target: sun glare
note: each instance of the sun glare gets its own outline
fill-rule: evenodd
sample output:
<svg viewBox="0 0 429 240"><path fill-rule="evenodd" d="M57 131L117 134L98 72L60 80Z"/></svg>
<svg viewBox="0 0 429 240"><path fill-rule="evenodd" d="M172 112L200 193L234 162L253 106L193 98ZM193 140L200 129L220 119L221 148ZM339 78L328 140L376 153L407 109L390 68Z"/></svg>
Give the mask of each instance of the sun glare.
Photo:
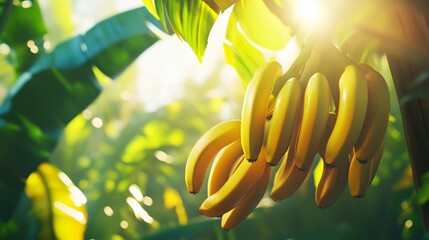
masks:
<svg viewBox="0 0 429 240"><path fill-rule="evenodd" d="M312 27L314 26L323 24L324 18L326 17L325 15L325 11L323 7L318 0L304 0L300 1L296 1L295 4L295 12L297 20L301 23L306 26Z"/></svg>

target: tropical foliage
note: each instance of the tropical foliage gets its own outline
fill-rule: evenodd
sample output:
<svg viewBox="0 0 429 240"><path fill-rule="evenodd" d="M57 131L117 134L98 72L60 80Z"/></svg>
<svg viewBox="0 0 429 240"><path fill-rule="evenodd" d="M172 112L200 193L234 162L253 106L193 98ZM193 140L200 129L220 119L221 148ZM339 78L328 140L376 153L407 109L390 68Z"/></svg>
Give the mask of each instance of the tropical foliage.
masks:
<svg viewBox="0 0 429 240"><path fill-rule="evenodd" d="M321 211L314 203L313 175L294 197L278 204L265 197L258 209L236 229L226 232L220 229L218 220L208 220L201 217L198 208L205 196L188 194L183 181L185 161L190 149L200 135L221 119L238 117L244 88L256 69L272 57L278 59L287 67L300 50L309 34L318 31L297 21L292 6L294 1L265 0L229 1L206 0L166 1L143 0L138 7L99 21L86 31L56 42L51 40L61 34L52 30L43 18L64 8L47 11L36 0L12 1L0 1L0 96L2 100L0 108L0 239L266 239L414 239L429 238L422 228L416 202L425 203L429 198L429 187L427 173L421 193L415 196L411 171L397 98L392 94L392 109L384 155L378 174L365 198L355 199L345 194L334 207ZM388 39L402 49L425 59L418 50L402 44L396 34L384 31L388 27L382 20L388 18L389 9L401 4L414 9L415 5L379 0L378 1L322 2L338 6L339 23L331 33L333 42L357 61L369 63L381 72L388 81L391 93L395 92L388 64L379 43ZM146 65L164 72L181 70L187 73L180 84L173 85L175 74L158 89L152 90L145 82L157 82L156 77L139 71L139 65ZM174 87L177 96L151 107L159 95L173 95L166 90ZM212 36L219 25L222 30L221 45L211 45ZM427 91L422 90L400 101L406 101L427 96ZM212 60L208 55L211 47L223 54L220 59ZM187 65L179 61L169 62L169 53L195 64ZM71 19L62 20L58 27L69 28ZM416 83L427 82L427 70ZM197 72L198 66L208 65L203 74ZM156 49L170 48L161 55ZM184 56L191 51L194 58Z"/></svg>

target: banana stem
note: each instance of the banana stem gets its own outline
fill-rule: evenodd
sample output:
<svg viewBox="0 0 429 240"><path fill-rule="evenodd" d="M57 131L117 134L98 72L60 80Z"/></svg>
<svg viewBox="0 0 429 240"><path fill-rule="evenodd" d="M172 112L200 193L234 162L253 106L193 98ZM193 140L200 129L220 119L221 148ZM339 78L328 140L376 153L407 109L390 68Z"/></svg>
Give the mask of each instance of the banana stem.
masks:
<svg viewBox="0 0 429 240"><path fill-rule="evenodd" d="M400 106L404 129L407 142L415 187L417 192L421 191L422 181L422 175L429 171L429 98L417 98L401 104ZM428 59L425 61L417 61L398 52L393 49L386 49L388 59L399 102L405 97L413 94L424 84L429 85L428 81L419 85L414 82L420 74L427 68ZM422 55L429 54L429 27L428 16L418 10L409 8L398 8L395 13L396 21L400 22L399 29L402 34L400 37L406 45L419 48L423 50ZM429 202L419 205L419 210L424 229L429 231Z"/></svg>

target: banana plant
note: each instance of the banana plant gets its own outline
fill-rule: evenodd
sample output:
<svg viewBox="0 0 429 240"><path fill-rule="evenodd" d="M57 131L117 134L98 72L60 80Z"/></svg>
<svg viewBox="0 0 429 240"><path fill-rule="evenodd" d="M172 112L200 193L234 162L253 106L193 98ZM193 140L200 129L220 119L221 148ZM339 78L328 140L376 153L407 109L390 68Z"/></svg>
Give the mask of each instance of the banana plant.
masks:
<svg viewBox="0 0 429 240"><path fill-rule="evenodd" d="M49 161L50 156L58 141L65 127L75 116L83 111L91 102L95 100L102 90L94 71L100 71L113 79L124 70L142 53L160 39L158 35L154 33L154 29L163 29L162 25L143 7L124 12L100 22L86 32L59 43L52 51L44 51L43 47L44 41L43 35L47 32L41 16L37 0L33 1L31 6L24 6L19 2L9 5L13 1L5 1L2 6L1 26L3 26L0 38L3 43L11 49L9 61L14 68L17 77L0 107L0 190L3 194L0 200L0 224L6 223L13 215L21 197L24 192L25 180L41 163Z"/></svg>
<svg viewBox="0 0 429 240"><path fill-rule="evenodd" d="M427 44L429 40L429 28L426 20L428 16L427 4L420 1L391 1L387 0L369 1L335 1L323 0L319 1L253 0L242 0L220 1L215 0L185 1L168 1L142 0L150 12L164 24L170 23L172 31L188 43L200 60L203 60L203 55L211 29L220 15L229 17L225 36L224 49L226 61L234 67L241 78L244 86L248 84L256 69L278 54L294 39L302 50L306 46L318 46L322 49L331 44L357 62L376 66L375 59L384 54L387 58L400 105L414 177L414 182L418 193L421 189L423 173L429 172L428 134L420 129L427 129L429 107L426 89L427 78L421 79L428 67L429 51ZM429 230L429 202L420 203L419 207L424 227ZM319 61L329 61L329 59L319 59Z"/></svg>

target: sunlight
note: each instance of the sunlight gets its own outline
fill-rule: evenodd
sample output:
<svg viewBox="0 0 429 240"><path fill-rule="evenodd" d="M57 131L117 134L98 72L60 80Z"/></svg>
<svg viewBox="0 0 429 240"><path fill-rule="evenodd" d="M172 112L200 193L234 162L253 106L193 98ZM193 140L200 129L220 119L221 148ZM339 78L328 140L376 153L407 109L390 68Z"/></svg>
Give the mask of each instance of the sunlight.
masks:
<svg viewBox="0 0 429 240"><path fill-rule="evenodd" d="M54 207L56 208L65 214L71 217L77 221L82 224L86 224L86 219L85 215L81 212L74 209L60 202L56 201L54 203Z"/></svg>
<svg viewBox="0 0 429 240"><path fill-rule="evenodd" d="M85 196L80 189L75 186L70 178L63 172L59 172L58 175L58 176L61 180L69 189L71 195L70 196L70 197L76 206L80 207L86 204L87 200Z"/></svg>
<svg viewBox="0 0 429 240"><path fill-rule="evenodd" d="M105 206L107 207L103 207L105 208L103 209L105 214L110 217L111 215L112 217L114 213L112 208L109 206Z"/></svg>
<svg viewBox="0 0 429 240"><path fill-rule="evenodd" d="M132 209L137 219L140 219L148 223L148 224L152 224L154 221L154 219L149 215L147 211L143 209L143 208L136 199L132 198L133 197L129 197L125 200Z"/></svg>
<svg viewBox="0 0 429 240"><path fill-rule="evenodd" d="M173 161L173 157L165 152L160 150L156 150L154 154L156 158L160 161L164 162L168 164L171 164Z"/></svg>
<svg viewBox="0 0 429 240"><path fill-rule="evenodd" d="M123 229L127 229L129 225L127 221L124 220L120 222L120 227Z"/></svg>
<svg viewBox="0 0 429 240"><path fill-rule="evenodd" d="M142 202L144 198L143 199L143 195L139 188L136 184L133 184L129 186L129 191L137 201Z"/></svg>
<svg viewBox="0 0 429 240"><path fill-rule="evenodd" d="M103 120L101 118L97 117L96 117L92 119L91 124L96 128L101 128L103 125Z"/></svg>
<svg viewBox="0 0 429 240"><path fill-rule="evenodd" d="M318 0L305 0L301 1L297 1L295 7L295 11L296 17L298 20L300 22L304 25L309 27L317 25L323 24L324 18L326 17L325 14L325 10Z"/></svg>

